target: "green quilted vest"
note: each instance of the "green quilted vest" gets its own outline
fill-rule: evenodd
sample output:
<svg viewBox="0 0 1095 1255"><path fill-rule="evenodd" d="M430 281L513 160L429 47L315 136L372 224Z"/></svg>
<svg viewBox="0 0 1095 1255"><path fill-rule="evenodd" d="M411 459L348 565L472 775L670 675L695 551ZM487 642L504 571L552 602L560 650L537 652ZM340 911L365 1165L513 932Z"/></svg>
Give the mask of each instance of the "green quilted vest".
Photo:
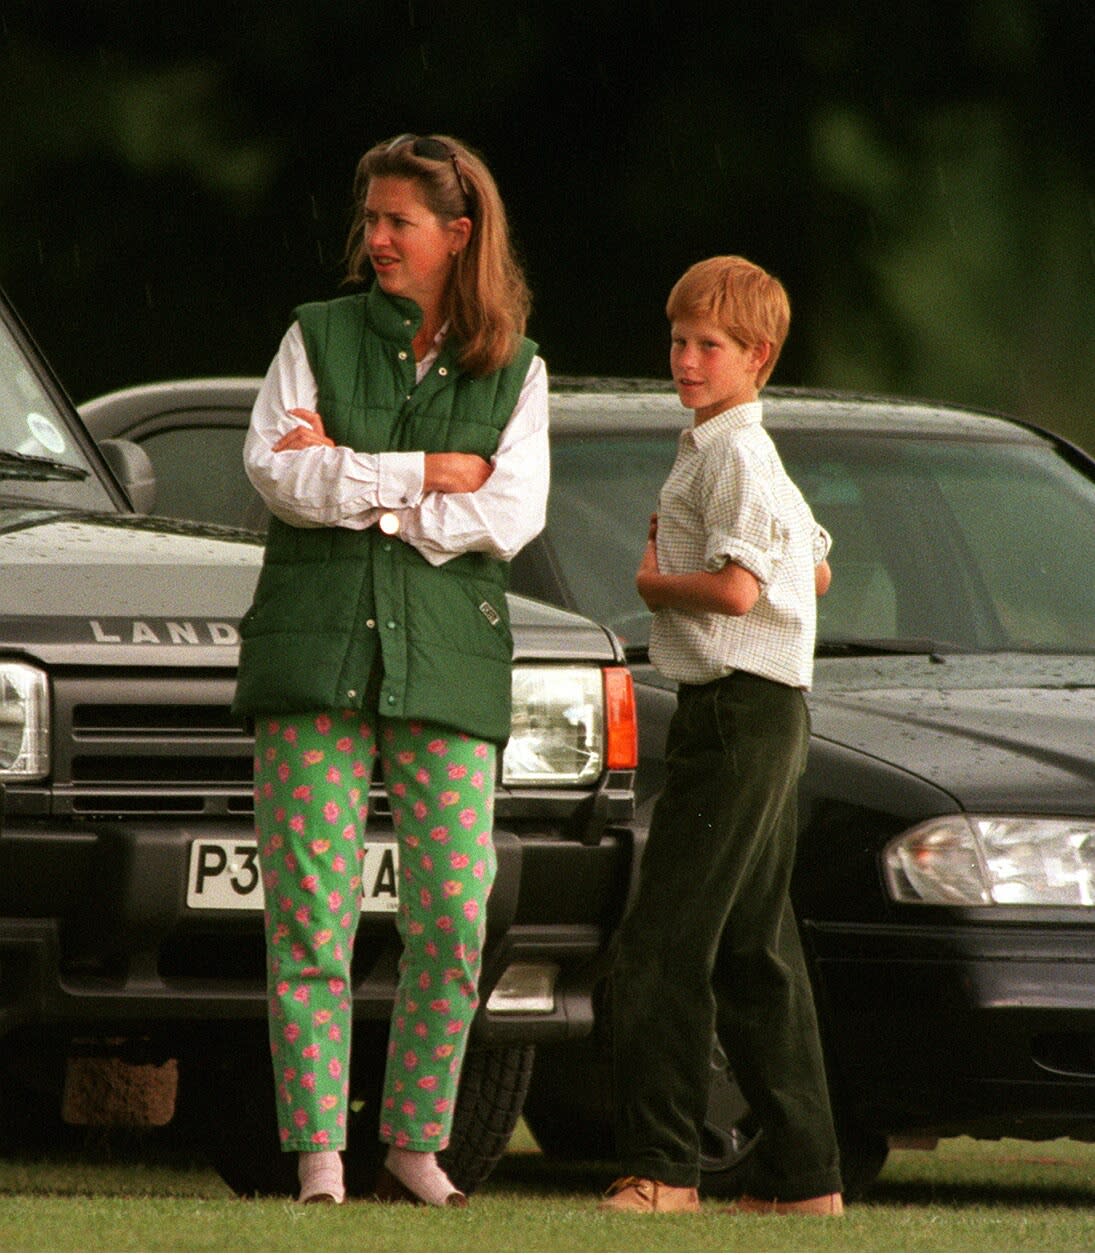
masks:
<svg viewBox="0 0 1095 1255"><path fill-rule="evenodd" d="M358 709L376 701L380 715L437 722L503 744L510 731L512 642L505 594L509 565L482 553L465 553L436 568L409 545L376 529L298 528L272 518L254 602L240 624L242 643L235 709L243 714L300 713L329 709ZM375 285L368 293L303 306L296 311L318 387L318 410L333 441L360 451L468 451L489 459L515 406L536 346L524 339L513 362L486 378L475 379L460 372L454 346L446 343L426 377L416 386L412 340L422 316L414 302L386 296Z"/></svg>

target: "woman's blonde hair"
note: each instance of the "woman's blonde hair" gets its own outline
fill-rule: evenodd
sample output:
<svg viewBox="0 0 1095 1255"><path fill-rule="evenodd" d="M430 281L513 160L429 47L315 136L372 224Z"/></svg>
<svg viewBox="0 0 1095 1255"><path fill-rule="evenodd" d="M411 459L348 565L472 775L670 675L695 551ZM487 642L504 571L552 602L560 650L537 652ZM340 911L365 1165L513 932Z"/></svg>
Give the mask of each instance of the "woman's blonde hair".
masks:
<svg viewBox="0 0 1095 1255"><path fill-rule="evenodd" d="M371 274L365 238L365 200L371 179L381 177L411 178L420 189L425 206L444 223L466 215L473 224L468 244L456 256L443 310L460 345L460 365L470 375L482 378L510 362L527 325L531 302L529 290L511 243L505 209L494 180L481 157L464 143L445 135L418 136L406 135L376 145L359 160L353 185L354 215L346 247L347 281L360 282Z"/></svg>
<svg viewBox="0 0 1095 1255"><path fill-rule="evenodd" d="M790 318L789 298L781 282L759 266L739 256L729 255L709 258L690 267L671 289L665 312L671 322L681 318L698 317L713 320L726 334L748 348L766 341L771 347L770 356L757 376L757 388L762 387L771 375L788 333Z"/></svg>

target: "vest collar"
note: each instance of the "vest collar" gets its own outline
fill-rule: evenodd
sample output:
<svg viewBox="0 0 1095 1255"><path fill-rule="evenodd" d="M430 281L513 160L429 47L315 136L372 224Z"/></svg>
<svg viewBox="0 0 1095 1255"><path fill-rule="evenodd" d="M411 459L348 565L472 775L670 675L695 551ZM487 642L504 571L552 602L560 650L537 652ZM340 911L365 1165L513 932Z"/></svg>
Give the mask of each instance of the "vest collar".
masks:
<svg viewBox="0 0 1095 1255"><path fill-rule="evenodd" d="M423 311L413 300L403 297L393 297L383 292L375 282L366 295L366 307L370 324L375 333L386 340L402 342L411 341L423 323Z"/></svg>

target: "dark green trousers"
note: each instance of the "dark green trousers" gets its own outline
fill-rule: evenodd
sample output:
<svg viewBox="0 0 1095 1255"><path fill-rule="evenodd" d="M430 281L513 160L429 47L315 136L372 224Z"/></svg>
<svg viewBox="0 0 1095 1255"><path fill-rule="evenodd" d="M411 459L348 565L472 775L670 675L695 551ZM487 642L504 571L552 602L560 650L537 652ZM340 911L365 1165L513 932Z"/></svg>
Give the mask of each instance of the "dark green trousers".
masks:
<svg viewBox="0 0 1095 1255"><path fill-rule="evenodd" d="M667 785L655 806L636 899L622 926L611 983L616 1123L621 1165L626 1172L682 1187L698 1184L700 1140L707 1100L713 1039L716 1032L763 1134L753 1158L750 1192L788 1201L841 1191L839 1162L812 994L788 892L796 841L796 795L808 745L809 721L803 694L795 689L740 671L703 686L683 686L667 736Z"/></svg>

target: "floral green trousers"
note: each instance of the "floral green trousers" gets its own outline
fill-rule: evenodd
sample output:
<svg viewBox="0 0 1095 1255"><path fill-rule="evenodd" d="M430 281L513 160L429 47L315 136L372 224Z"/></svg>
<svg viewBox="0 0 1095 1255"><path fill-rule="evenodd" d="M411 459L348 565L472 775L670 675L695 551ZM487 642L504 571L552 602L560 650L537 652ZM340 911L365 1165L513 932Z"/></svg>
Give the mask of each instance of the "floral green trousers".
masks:
<svg viewBox="0 0 1095 1255"><path fill-rule="evenodd" d="M270 1035L281 1145L287 1151L343 1148L346 1139L352 1011L351 958L360 915L369 783L379 753L399 846L399 905L397 921L404 948L391 1024L379 1132L381 1141L414 1150L438 1151L448 1144L463 1057L476 1008L487 902L497 866L492 838L496 747L448 728L343 710L256 719L255 814L265 898Z"/></svg>

